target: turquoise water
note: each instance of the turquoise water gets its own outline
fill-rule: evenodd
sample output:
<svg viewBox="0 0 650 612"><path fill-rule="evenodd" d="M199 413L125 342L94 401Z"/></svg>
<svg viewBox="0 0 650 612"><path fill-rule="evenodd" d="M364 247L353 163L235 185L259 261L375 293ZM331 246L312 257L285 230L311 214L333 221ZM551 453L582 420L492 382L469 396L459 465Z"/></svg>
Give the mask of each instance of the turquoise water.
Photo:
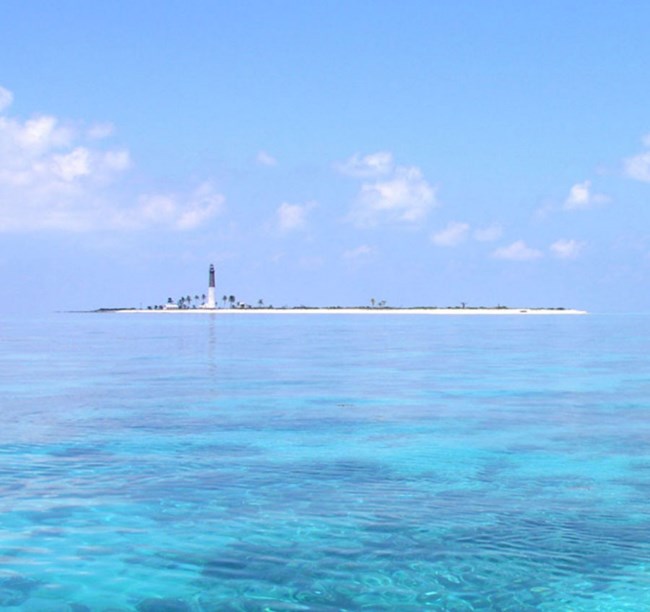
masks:
<svg viewBox="0 0 650 612"><path fill-rule="evenodd" d="M59 314L44 319L0 319L0 608L40 612L264 610L650 610L650 316L526 317L200 316Z"/></svg>

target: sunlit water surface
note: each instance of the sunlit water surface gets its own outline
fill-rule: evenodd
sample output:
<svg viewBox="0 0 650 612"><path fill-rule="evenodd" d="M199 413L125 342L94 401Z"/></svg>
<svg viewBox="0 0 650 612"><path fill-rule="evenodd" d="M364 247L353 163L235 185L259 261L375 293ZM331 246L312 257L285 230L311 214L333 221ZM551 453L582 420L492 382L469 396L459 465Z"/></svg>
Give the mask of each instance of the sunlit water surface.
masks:
<svg viewBox="0 0 650 612"><path fill-rule="evenodd" d="M0 319L0 607L34 612L272 610L631 610L650 609L650 316L533 317L201 316L58 314L43 319Z"/></svg>

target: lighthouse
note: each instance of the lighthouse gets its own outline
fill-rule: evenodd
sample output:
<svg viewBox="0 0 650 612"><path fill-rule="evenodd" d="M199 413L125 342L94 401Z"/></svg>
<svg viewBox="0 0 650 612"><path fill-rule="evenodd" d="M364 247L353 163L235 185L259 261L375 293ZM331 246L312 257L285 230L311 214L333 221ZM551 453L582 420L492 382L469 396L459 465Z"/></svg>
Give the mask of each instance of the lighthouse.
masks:
<svg viewBox="0 0 650 612"><path fill-rule="evenodd" d="M209 270L209 285L208 290L207 301L205 305L206 308L212 309L216 308L215 282L215 272L214 265L211 264Z"/></svg>

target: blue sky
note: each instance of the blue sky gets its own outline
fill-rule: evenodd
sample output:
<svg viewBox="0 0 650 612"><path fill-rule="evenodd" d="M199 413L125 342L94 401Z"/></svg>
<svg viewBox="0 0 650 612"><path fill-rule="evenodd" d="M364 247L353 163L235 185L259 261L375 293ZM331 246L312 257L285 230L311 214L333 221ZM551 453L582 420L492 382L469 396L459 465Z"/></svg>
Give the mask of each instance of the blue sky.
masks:
<svg viewBox="0 0 650 612"><path fill-rule="evenodd" d="M452 305L568 306L596 311L650 311L650 92L648 77L650 3L585 2L280 1L54 3L3 1L0 49L0 300L5 313L164 303L167 297L205 292L209 263L217 265L217 293L275 305L360 305L374 298L395 306Z"/></svg>

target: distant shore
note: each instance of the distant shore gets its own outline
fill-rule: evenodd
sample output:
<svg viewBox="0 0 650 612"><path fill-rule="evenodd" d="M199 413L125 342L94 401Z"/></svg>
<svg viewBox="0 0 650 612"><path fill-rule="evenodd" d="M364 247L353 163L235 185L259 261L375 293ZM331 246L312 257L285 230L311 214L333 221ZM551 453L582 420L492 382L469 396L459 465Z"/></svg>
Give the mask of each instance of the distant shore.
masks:
<svg viewBox="0 0 650 612"><path fill-rule="evenodd" d="M100 309L94 312L105 313L138 314L197 315L204 315L208 314L217 315L315 315L322 314L343 315L435 315L468 316L495 315L499 316L518 315L586 315L587 311L573 309L555 308L430 308L337 308L331 307L317 308L262 308L200 309Z"/></svg>

